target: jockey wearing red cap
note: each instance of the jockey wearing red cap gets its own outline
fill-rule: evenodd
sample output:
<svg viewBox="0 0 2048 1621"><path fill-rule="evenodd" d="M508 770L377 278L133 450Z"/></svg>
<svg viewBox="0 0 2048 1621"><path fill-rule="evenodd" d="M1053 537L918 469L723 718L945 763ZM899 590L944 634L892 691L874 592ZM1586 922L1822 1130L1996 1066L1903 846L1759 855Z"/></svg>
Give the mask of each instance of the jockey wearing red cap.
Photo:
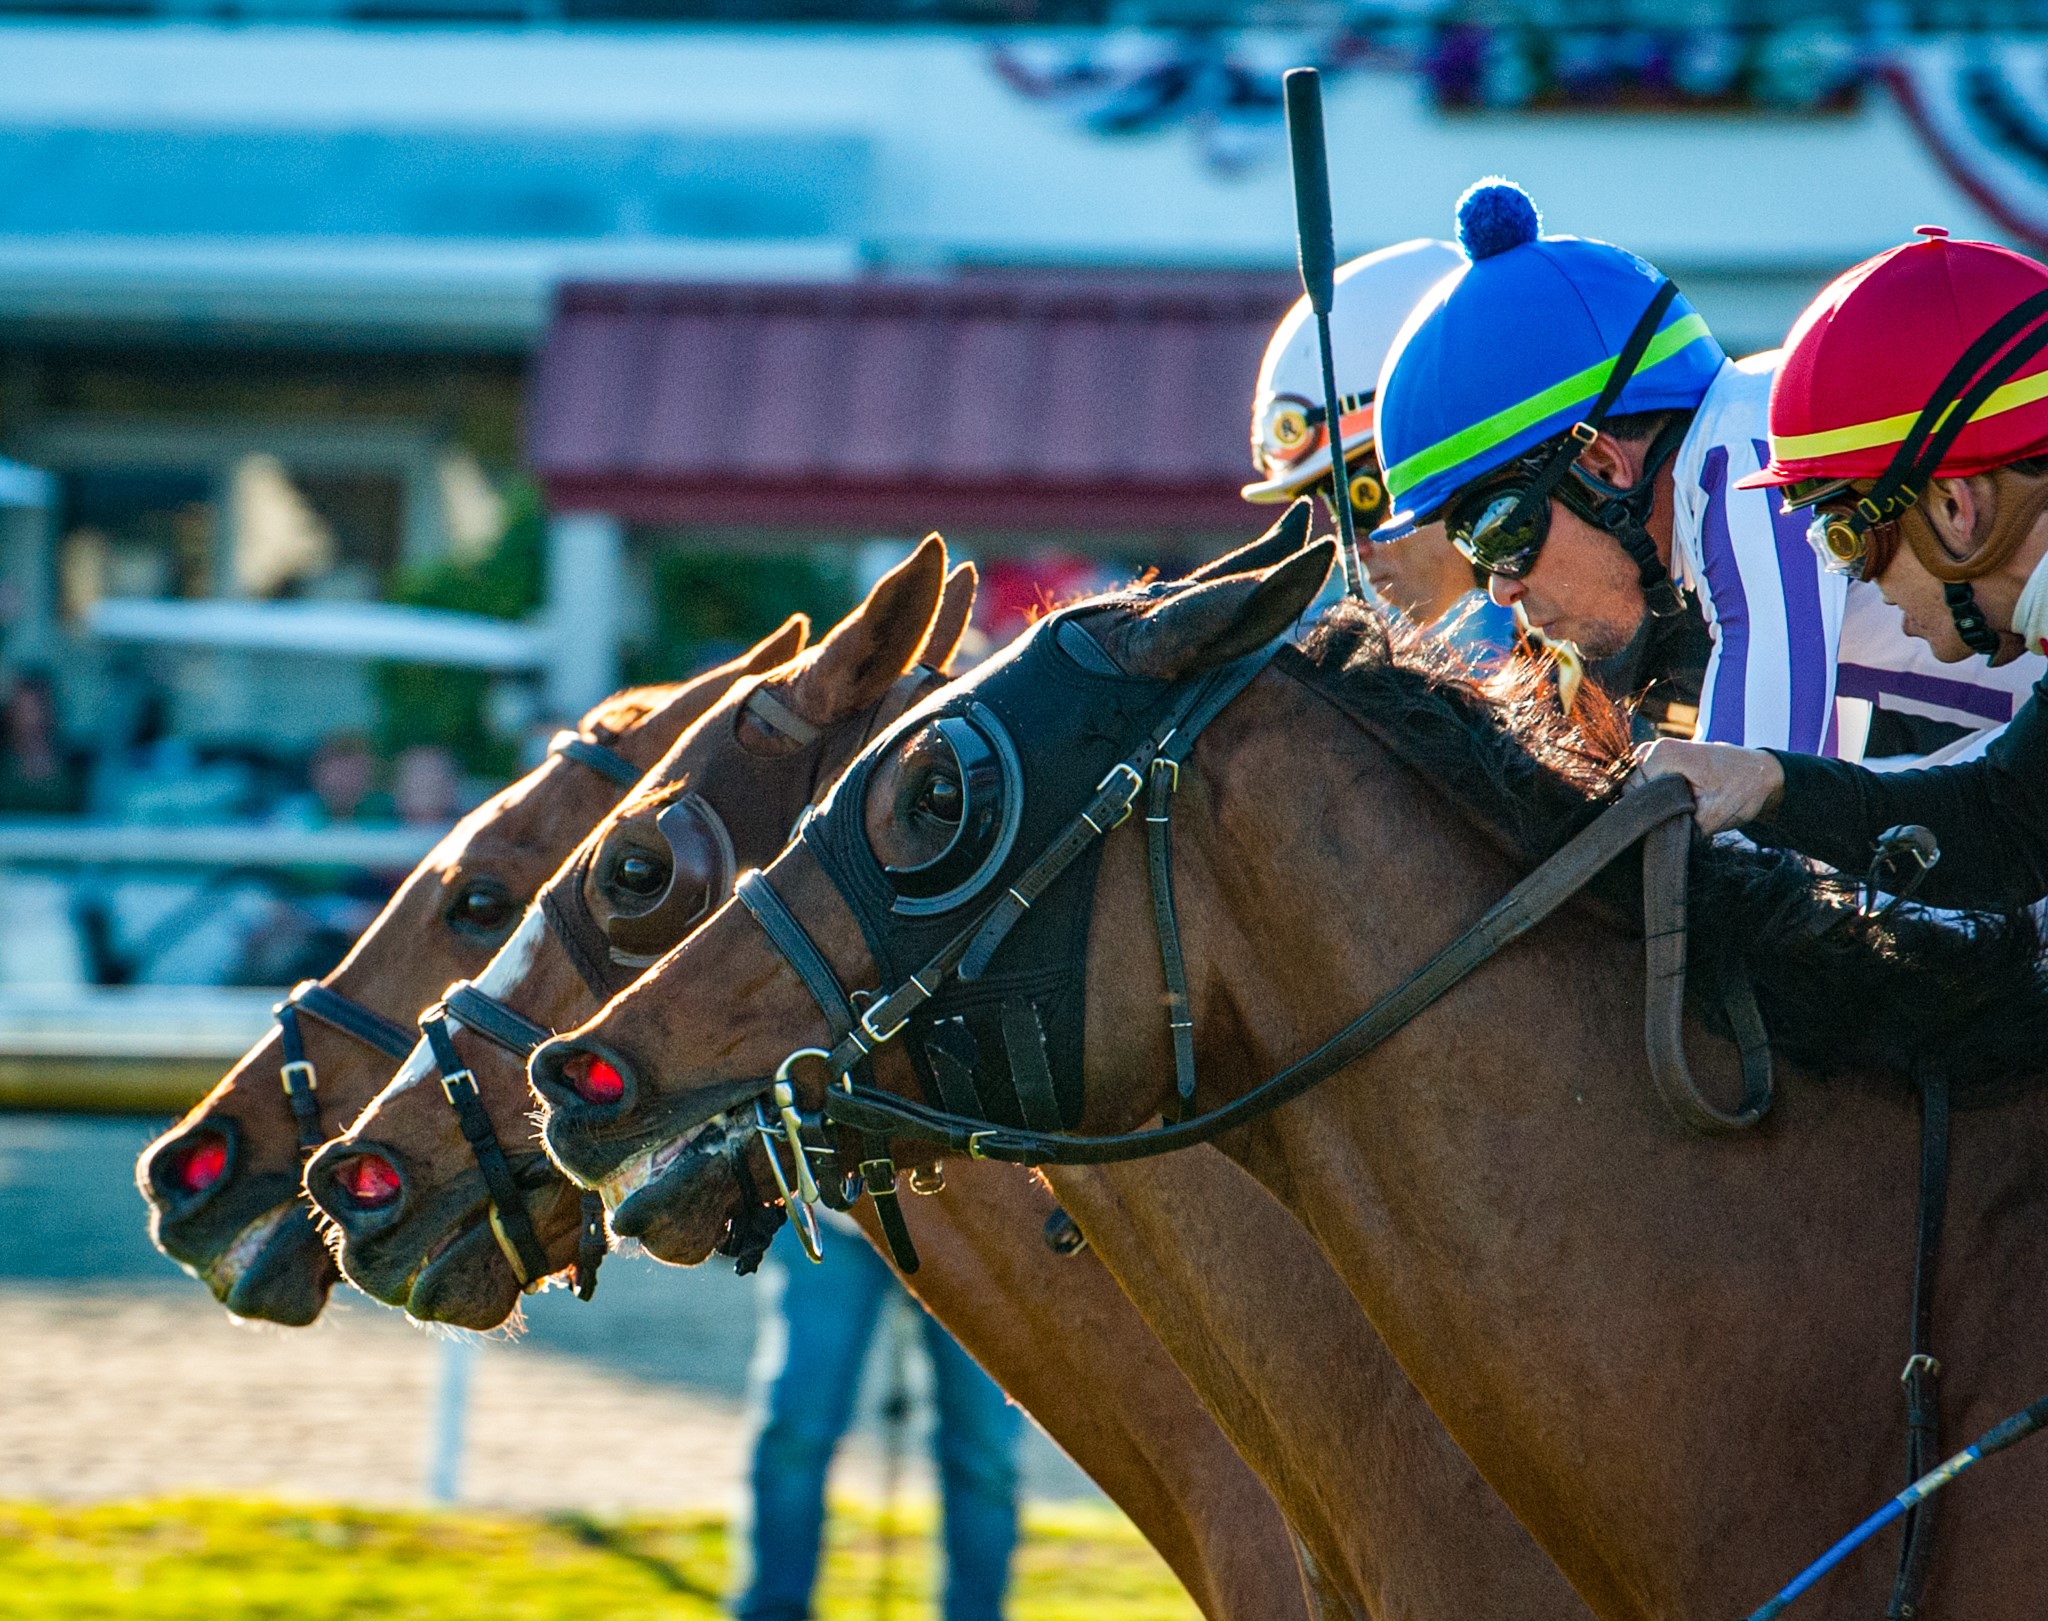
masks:
<svg viewBox="0 0 2048 1621"><path fill-rule="evenodd" d="M1770 464L1748 483L1784 486L1787 504L1815 510L1809 537L1831 567L1874 582L1944 663L1981 655L1999 665L2026 651L2048 652L2048 266L2006 249L1923 228L1919 239L1861 264L1837 279L1796 323L1769 399ZM1643 755L1647 774L1680 774L1694 785L1705 830L1742 825L1761 843L1796 849L1846 871L1862 872L1882 831L1916 822L1933 830L1944 856L1919 889L1920 898L1942 905L2020 905L2048 896L2048 684L2045 677L1996 743L1971 763L1884 776L1844 762L1718 745L1658 742Z"/></svg>

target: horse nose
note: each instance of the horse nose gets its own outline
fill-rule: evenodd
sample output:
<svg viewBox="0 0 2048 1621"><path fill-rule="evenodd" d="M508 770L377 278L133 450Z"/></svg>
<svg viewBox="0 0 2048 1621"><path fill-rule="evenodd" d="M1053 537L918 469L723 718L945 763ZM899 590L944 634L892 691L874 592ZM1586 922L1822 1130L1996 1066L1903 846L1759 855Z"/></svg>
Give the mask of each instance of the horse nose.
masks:
<svg viewBox="0 0 2048 1621"><path fill-rule="evenodd" d="M219 1124L201 1125L159 1144L150 1154L146 1168L147 1184L166 1213L186 1217L201 1207L229 1181L234 1162L235 1138L230 1130Z"/></svg>
<svg viewBox="0 0 2048 1621"><path fill-rule="evenodd" d="M574 1111L624 1111L634 1088L631 1070L618 1055L571 1039L557 1038L542 1045L533 1055L528 1066L533 1086L552 1107Z"/></svg>
<svg viewBox="0 0 2048 1621"><path fill-rule="evenodd" d="M386 1226L396 1215L405 1191L405 1180L396 1157L387 1150L371 1145L338 1141L322 1149L306 1166L306 1190L313 1201L342 1231L347 1238Z"/></svg>

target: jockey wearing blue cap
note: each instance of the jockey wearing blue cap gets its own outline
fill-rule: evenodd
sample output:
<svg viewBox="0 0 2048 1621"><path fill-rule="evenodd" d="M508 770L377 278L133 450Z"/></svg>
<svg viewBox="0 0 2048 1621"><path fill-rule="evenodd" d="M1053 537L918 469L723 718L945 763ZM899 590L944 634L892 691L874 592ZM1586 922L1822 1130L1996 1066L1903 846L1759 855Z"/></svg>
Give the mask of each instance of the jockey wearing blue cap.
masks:
<svg viewBox="0 0 2048 1621"><path fill-rule="evenodd" d="M1785 512L1776 491L1737 487L1768 458L1767 406L1776 353L1732 362L1677 287L1644 260L1606 242L1543 234L1536 208L1521 188L1493 179L1472 187L1458 205L1458 238L1467 260L1413 314L1386 361L1378 386L1378 441L1393 513L1373 539L1396 539L1426 520L1443 520L1453 542L1487 575L1494 600L1519 606L1536 630L1576 643L1609 688L1646 697L1639 719L1668 734L1810 753L1861 753L1862 738L1838 735L1835 695L1849 585L1821 568L1806 540L1803 514ZM1913 668L1921 654L1879 604L1855 620L1857 668ZM1984 709L1966 705L1949 718L1982 728Z"/></svg>

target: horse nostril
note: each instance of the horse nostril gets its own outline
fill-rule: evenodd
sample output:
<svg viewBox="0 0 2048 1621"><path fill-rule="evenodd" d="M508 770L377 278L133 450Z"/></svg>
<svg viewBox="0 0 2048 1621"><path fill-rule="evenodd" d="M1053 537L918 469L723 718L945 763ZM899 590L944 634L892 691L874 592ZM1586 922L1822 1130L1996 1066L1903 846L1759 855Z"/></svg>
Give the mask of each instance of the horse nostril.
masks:
<svg viewBox="0 0 2048 1621"><path fill-rule="evenodd" d="M623 1075L612 1063L594 1055L579 1055L564 1066L563 1075L568 1084L583 1101L596 1105L617 1103L624 1096L625 1084Z"/></svg>
<svg viewBox="0 0 2048 1621"><path fill-rule="evenodd" d="M167 1167L168 1179L178 1192L196 1194L207 1191L219 1182L227 1169L229 1148L225 1135L214 1131L204 1131L197 1134L175 1154Z"/></svg>
<svg viewBox="0 0 2048 1621"><path fill-rule="evenodd" d="M387 1207L397 1199L402 1189L401 1179L395 1166L381 1155L365 1153L353 1156L342 1162L333 1172L333 1184L349 1204L360 1210L373 1211Z"/></svg>

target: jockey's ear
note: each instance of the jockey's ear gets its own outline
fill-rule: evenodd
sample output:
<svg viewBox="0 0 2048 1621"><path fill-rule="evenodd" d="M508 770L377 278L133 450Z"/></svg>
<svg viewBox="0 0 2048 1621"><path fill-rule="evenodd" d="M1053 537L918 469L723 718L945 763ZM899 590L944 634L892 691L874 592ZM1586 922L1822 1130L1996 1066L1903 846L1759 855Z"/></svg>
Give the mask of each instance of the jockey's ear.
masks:
<svg viewBox="0 0 2048 1621"><path fill-rule="evenodd" d="M946 576L935 617L916 661L935 671L945 671L969 625L978 587L978 574L973 562L964 562Z"/></svg>
<svg viewBox="0 0 2048 1621"><path fill-rule="evenodd" d="M1314 499L1305 496L1296 499L1269 530L1258 539L1220 558L1198 567L1187 576L1188 581L1204 581L1268 568L1297 553L1307 543L1314 512Z"/></svg>
<svg viewBox="0 0 2048 1621"><path fill-rule="evenodd" d="M879 580L864 600L785 675L771 678L766 688L800 718L819 728L835 725L877 702L895 681L914 666L933 626L945 582L947 561L945 544L936 534L928 536L908 557Z"/></svg>
<svg viewBox="0 0 2048 1621"><path fill-rule="evenodd" d="M1222 664L1253 651L1285 632L1319 595L1336 557L1335 543L1326 537L1264 572L1236 574L1200 583L1166 598L1147 612L1119 624L1101 640L1123 669L1134 675L1171 680Z"/></svg>

